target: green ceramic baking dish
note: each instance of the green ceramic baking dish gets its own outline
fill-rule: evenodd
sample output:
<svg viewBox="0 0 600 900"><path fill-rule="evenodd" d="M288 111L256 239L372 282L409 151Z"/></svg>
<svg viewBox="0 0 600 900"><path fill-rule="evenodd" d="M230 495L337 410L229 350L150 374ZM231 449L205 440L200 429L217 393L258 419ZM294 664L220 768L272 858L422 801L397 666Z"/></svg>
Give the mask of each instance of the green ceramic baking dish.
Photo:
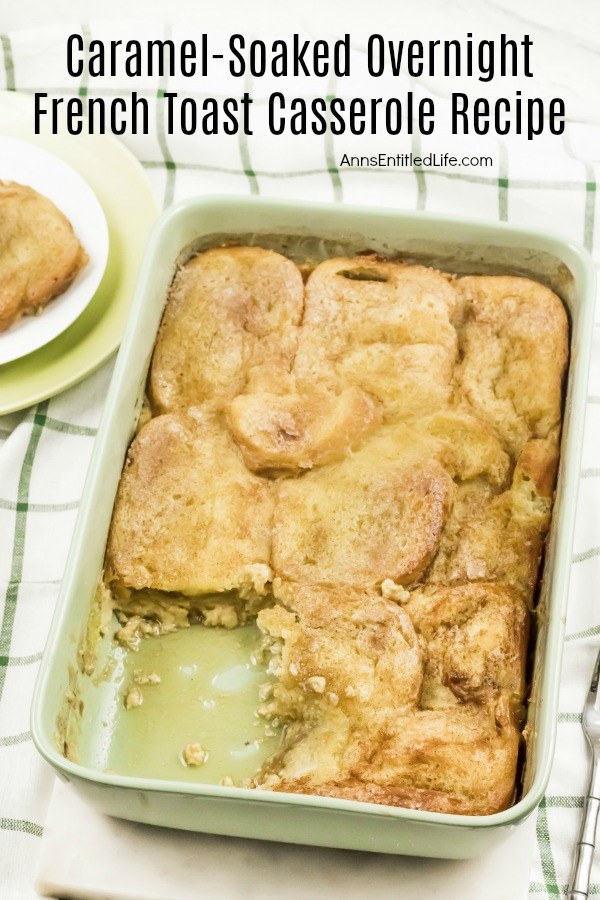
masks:
<svg viewBox="0 0 600 900"><path fill-rule="evenodd" d="M152 824L220 834L361 850L463 859L483 853L535 810L543 795L548 781L554 748L561 659L585 409L594 302L594 274L586 252L551 234L448 217L355 207L228 197L203 197L183 202L162 214L150 237L95 446L54 619L38 677L32 709L32 735L39 752L90 804L111 815ZM96 694L103 689L80 672L82 642L90 632L90 611L100 575L111 512L124 457L139 415L153 344L176 265L194 250L237 239L289 252L326 255L369 249L424 262L452 272L522 273L550 285L564 300L571 319L571 358L566 393L562 451L555 509L539 598L539 611L522 796L513 807L500 813L481 817L448 815L335 799L265 792L232 787L112 774L91 764L83 752L76 763L64 755L65 697L77 704L80 736L95 736L102 725Z"/></svg>

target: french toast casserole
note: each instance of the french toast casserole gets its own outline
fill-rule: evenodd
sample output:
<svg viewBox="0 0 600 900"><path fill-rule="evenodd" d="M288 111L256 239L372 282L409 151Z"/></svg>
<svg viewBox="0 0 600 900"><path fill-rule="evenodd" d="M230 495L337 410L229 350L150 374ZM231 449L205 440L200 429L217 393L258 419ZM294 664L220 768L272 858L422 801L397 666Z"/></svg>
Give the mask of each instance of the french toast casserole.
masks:
<svg viewBox="0 0 600 900"><path fill-rule="evenodd" d="M108 542L104 578L120 623L117 639L133 647L140 638L193 624L231 628L255 620L271 678L261 692L259 714L283 728L280 747L255 774L249 786L270 790L328 796L441 812L480 815L498 812L514 803L526 696L526 659L541 556L551 516L560 435L562 386L568 355L568 322L561 299L539 282L508 275L457 276L368 254L300 266L272 249L218 246L196 255L176 273L156 342L148 380L148 410L130 447L119 485Z"/></svg>

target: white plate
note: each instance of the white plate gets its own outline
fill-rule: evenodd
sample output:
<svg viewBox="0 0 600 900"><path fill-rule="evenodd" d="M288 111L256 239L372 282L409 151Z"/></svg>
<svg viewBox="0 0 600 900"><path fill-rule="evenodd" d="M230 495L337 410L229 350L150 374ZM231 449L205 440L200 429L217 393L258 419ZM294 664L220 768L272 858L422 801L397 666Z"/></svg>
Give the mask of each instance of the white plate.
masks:
<svg viewBox="0 0 600 900"><path fill-rule="evenodd" d="M108 228L102 208L96 196L85 180L65 162L46 150L27 142L0 136L0 180L17 182L31 187L51 200L70 221L89 258L88 263L64 293L51 301L39 315L25 317L0 335L0 364L10 362L39 348L55 338L77 319L92 299L100 283L107 263L109 248Z"/></svg>

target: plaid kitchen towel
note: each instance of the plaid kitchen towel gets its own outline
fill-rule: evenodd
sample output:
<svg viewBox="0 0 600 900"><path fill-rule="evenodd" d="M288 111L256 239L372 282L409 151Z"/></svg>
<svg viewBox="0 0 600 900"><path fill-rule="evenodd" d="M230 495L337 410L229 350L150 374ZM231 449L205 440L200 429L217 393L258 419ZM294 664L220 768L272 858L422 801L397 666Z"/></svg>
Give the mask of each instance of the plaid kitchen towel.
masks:
<svg viewBox="0 0 600 900"><path fill-rule="evenodd" d="M134 85L118 78L70 78L65 69L65 45L68 34L78 30L87 44L91 38L198 38L190 28L94 23L0 35L0 88L25 92L48 91L51 96L106 97L133 89L148 99L152 111L150 135L125 135L124 142L143 163L164 206L190 195L222 192L351 202L450 213L552 229L585 246L600 263L597 174L600 159L600 126L571 122L563 138L466 139L449 136L448 123L441 119L432 138L388 137L267 137L265 96L275 89L294 95L386 96L412 89L419 96L426 93L422 86L401 78L391 85L379 80L376 89L356 76L323 85L319 79L281 80L278 85L214 77L195 83L138 78ZM34 751L29 732L29 708L34 682L58 590L90 454L112 368L110 362L78 386L35 407L0 420L0 895L8 900L33 897L32 874L52 779L51 773ZM576 532L555 761L548 792L537 813L537 844L532 866L530 897L557 897L565 894L590 760L581 728L581 712L595 655L600 644L600 522L600 331L596 325ZM239 96L244 89L252 92L255 104L255 132L248 136L169 136L163 94L175 90L201 98L206 94ZM342 165L343 156L412 152L449 152L466 161L459 167L413 168L354 167ZM600 896L600 852L593 868L591 894ZM427 91L439 96L448 87L428 80ZM479 157L491 157L491 164L478 163Z"/></svg>

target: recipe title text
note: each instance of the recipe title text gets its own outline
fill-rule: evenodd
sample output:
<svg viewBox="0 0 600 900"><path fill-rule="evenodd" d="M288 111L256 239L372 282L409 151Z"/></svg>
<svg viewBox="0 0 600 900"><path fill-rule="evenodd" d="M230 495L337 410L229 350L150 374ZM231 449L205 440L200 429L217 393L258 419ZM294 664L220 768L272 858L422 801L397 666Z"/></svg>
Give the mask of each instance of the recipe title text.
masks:
<svg viewBox="0 0 600 900"><path fill-rule="evenodd" d="M473 91L453 91L448 97L430 96L418 81L439 76L470 79L486 84L498 78L532 78L533 41L527 33L516 38L503 33L493 40L475 40L470 32L460 40L408 40L373 34L356 49L348 33L338 40L307 40L296 34L287 39L257 40L236 33L213 47L208 33L199 40L87 40L75 32L66 41L66 68L71 79L84 79L89 89L73 97L58 97L38 91L34 99L35 132L66 130L70 133L148 134L152 126L152 103L155 97L164 105L164 126L167 134L252 135L257 127L278 135L434 134L440 105L454 135L519 134L531 140L544 133L561 135L565 127L565 102L559 97L524 96L519 88L501 97L473 96ZM356 74L368 77L374 96L352 96L343 82ZM120 84L156 78L155 92L143 87L115 95L112 79ZM208 93L206 82L227 86L237 79L242 89L227 96ZM289 92L291 87L308 86L302 96ZM268 85L268 91L256 90L261 79Z"/></svg>

